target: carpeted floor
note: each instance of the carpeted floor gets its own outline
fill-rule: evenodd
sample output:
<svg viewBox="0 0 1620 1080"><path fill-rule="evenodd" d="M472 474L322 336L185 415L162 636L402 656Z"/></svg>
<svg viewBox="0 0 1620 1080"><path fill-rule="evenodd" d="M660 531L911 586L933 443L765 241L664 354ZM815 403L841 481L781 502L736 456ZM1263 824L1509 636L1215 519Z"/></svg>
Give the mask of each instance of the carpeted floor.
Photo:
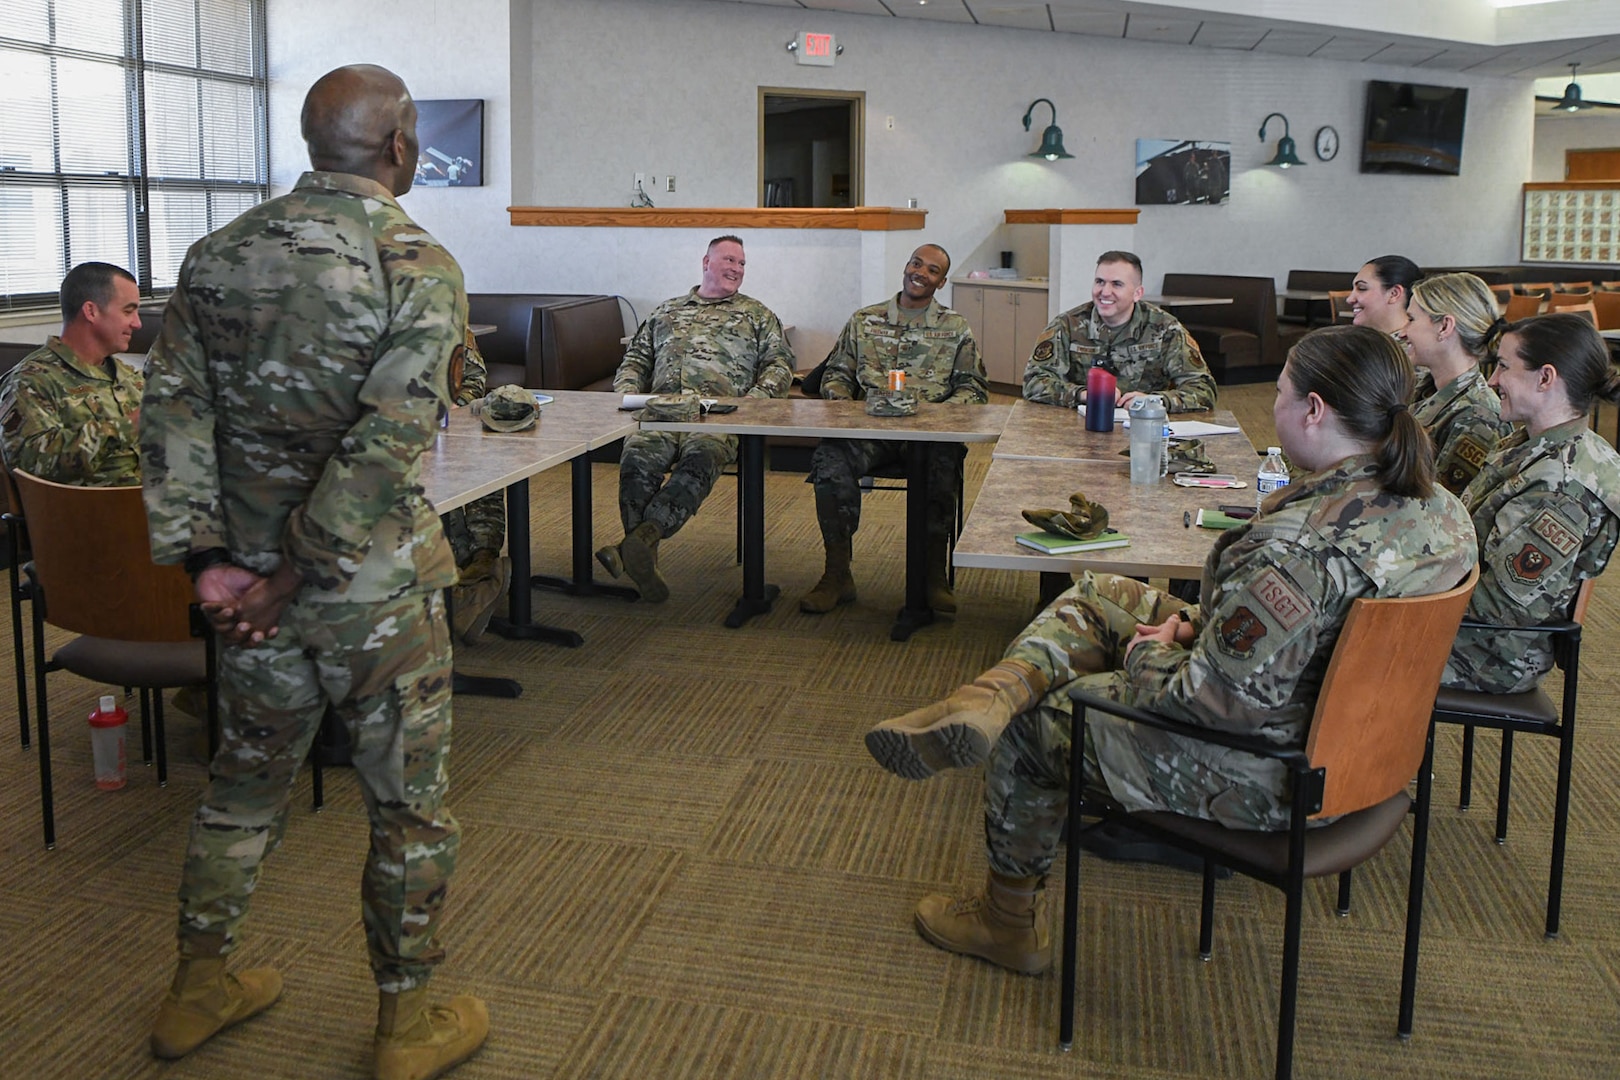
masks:
<svg viewBox="0 0 1620 1080"><path fill-rule="evenodd" d="M933 700L990 664L1034 610L1034 576L967 570L958 579L962 616L898 645L886 633L903 591L901 494L872 494L856 544L860 601L823 618L799 615L796 601L819 574L820 549L809 490L798 474L769 475L768 576L784 590L776 611L736 631L720 625L740 589L733 557L734 485L724 480L698 520L662 548L674 597L664 606L536 593L538 617L584 633L580 650L494 639L457 657L465 671L518 677L519 700L457 699L452 804L465 830L442 936L450 954L434 985L486 996L495 1026L488 1046L457 1078L847 1078L1258 1078L1272 1071L1281 895L1246 881L1221 885L1215 959L1196 958L1198 879L1168 870L1087 863L1078 1044L1069 1056L1057 1053L1057 977L1022 978L932 949L912 932L911 911L920 894L978 882L984 872L976 774L912 784L889 777L866 756L860 737L872 722ZM307 776L300 782L284 847L269 861L237 963L280 965L287 992L270 1013L168 1066L147 1055L147 1025L172 969L174 895L185 835L206 771L190 757L197 725L179 717L171 725L172 778L166 790L136 764L126 790L105 794L92 787L84 716L103 688L52 675L59 848L40 844L35 752L19 750L15 724L0 724L0 940L1 1076L23 1078L334 1078L367 1076L374 1003L356 901L367 827L352 775L330 769L326 810L312 814ZM1300 1077L1596 1077L1620 1071L1620 923L1611 915L1620 882L1620 736L1616 733L1615 589L1599 588L1589 621L1562 939L1541 939L1554 758L1551 740L1519 739L1509 844L1490 839L1497 739L1484 735L1474 811L1455 810L1457 736L1442 732L1415 1038L1394 1039L1408 845L1404 835L1358 876L1354 915L1335 919L1329 883L1313 884L1307 915L1296 1063ZM536 570L567 572L567 470L554 470L533 484ZM1222 392L1259 444L1269 437L1269 384ZM616 536L615 467L597 465L597 536ZM970 493L989 460L983 446L970 455ZM0 702L15 700L6 663Z"/></svg>

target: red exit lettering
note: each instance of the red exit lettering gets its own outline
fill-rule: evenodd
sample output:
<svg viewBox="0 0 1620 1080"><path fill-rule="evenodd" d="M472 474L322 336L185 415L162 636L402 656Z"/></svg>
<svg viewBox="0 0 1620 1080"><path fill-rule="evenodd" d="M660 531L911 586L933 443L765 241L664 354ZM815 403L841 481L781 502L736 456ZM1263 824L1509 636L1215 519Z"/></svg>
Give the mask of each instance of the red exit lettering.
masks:
<svg viewBox="0 0 1620 1080"><path fill-rule="evenodd" d="M831 34L811 34L807 33L805 37L805 52L811 56L831 56Z"/></svg>

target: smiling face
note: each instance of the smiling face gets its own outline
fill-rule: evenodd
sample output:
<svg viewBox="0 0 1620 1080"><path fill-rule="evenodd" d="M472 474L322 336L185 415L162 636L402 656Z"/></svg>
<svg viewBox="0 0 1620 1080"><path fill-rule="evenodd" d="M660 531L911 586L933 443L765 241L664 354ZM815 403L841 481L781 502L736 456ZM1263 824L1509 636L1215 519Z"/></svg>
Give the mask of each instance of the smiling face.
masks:
<svg viewBox="0 0 1620 1080"><path fill-rule="evenodd" d="M899 301L901 308L923 308L944 283L949 270L949 261L943 250L933 245L923 245L914 251L904 270Z"/></svg>
<svg viewBox="0 0 1620 1080"><path fill-rule="evenodd" d="M100 355L91 359L99 360L114 353L127 352L133 332L142 326L138 310L140 299L136 283L115 275L111 281L111 289L108 302L104 307L92 301L86 304L83 316L93 333Z"/></svg>
<svg viewBox="0 0 1620 1080"><path fill-rule="evenodd" d="M1414 364L1429 366L1444 353L1445 342L1455 337L1455 320L1451 315L1436 316L1430 313L1414 300L1411 306L1409 323L1395 335L1405 346Z"/></svg>
<svg viewBox="0 0 1620 1080"><path fill-rule="evenodd" d="M1092 298L1095 312L1105 325L1113 328L1122 326L1131 319L1136 302L1144 295L1141 275L1131 264L1124 262L1098 263L1092 289Z"/></svg>
<svg viewBox="0 0 1620 1080"><path fill-rule="evenodd" d="M1541 367L1528 360L1521 351L1522 342L1519 335L1509 333L1502 338L1498 350L1499 361L1489 380L1489 385L1495 389L1500 399L1502 420L1512 422L1523 422L1535 429L1534 423L1539 415L1545 394Z"/></svg>
<svg viewBox="0 0 1620 1080"><path fill-rule="evenodd" d="M1363 266L1356 276L1349 301L1354 324L1373 328L1393 335L1403 330L1408 321L1405 290L1400 286L1385 287L1379 278L1375 267L1370 263Z"/></svg>
<svg viewBox="0 0 1620 1080"><path fill-rule="evenodd" d="M746 262L742 245L733 241L723 240L712 245L702 261L703 274L698 296L708 299L717 299L731 296L738 292L743 281Z"/></svg>

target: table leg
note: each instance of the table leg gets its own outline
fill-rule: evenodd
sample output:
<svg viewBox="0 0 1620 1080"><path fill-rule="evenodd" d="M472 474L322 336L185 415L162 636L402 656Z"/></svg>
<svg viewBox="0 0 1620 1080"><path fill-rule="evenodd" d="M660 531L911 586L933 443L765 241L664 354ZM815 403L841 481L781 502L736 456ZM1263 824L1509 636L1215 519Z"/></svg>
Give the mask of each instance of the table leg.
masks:
<svg viewBox="0 0 1620 1080"><path fill-rule="evenodd" d="M529 485L526 478L507 486L506 492L509 559L511 563L511 581L508 618L493 618L489 624L492 631L507 639L540 640L577 648L583 644L583 637L576 631L534 624L532 618L529 500Z"/></svg>
<svg viewBox="0 0 1620 1080"><path fill-rule="evenodd" d="M780 592L779 587L765 583L764 551L764 436L743 434L739 436L739 490L743 545L743 595L725 621L726 627L739 628L750 618L770 611Z"/></svg>
<svg viewBox="0 0 1620 1080"><path fill-rule="evenodd" d="M1042 571L1039 575L1039 596L1040 607L1043 611L1047 606L1074 583L1072 575L1064 573Z"/></svg>
<svg viewBox="0 0 1620 1080"><path fill-rule="evenodd" d="M928 603L927 586L928 530L928 443L908 442L906 446L907 479L906 508L906 604L898 613L890 635L892 641L906 641L916 630L933 622L935 615Z"/></svg>
<svg viewBox="0 0 1620 1080"><path fill-rule="evenodd" d="M571 461L571 494L572 578L550 575L531 575L530 587L558 589L574 596L606 595L633 600L638 598L638 592L632 587L595 583L593 573L594 555L592 477L591 461L588 454L582 454Z"/></svg>

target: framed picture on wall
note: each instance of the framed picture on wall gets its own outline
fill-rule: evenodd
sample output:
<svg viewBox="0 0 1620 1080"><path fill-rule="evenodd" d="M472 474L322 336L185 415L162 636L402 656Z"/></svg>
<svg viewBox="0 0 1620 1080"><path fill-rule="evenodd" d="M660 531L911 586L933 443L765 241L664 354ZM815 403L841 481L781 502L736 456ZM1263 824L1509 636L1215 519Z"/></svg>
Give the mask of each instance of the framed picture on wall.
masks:
<svg viewBox="0 0 1620 1080"><path fill-rule="evenodd" d="M1156 139L1137 139L1136 144L1136 205L1204 204L1220 205L1229 199L1230 144L1226 142Z"/></svg>
<svg viewBox="0 0 1620 1080"><path fill-rule="evenodd" d="M448 99L444 100L417 100L418 116L417 131L420 149L414 184L424 187L457 187L482 186L482 133L484 101L480 99Z"/></svg>

